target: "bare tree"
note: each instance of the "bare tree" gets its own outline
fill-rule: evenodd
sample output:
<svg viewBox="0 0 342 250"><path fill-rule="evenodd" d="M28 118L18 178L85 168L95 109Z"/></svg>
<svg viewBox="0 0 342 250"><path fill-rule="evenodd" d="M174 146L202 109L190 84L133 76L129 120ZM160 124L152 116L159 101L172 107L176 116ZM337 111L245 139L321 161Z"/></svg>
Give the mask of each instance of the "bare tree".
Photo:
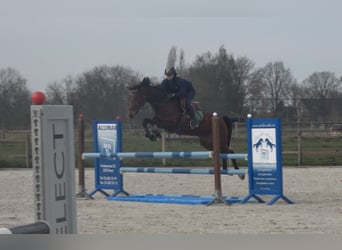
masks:
<svg viewBox="0 0 342 250"><path fill-rule="evenodd" d="M197 57L194 63L190 66L188 76L194 82L197 92L197 99L199 99L204 106L211 110L224 114L232 112L242 114L244 109L245 87L250 77L250 72L253 67L253 63L245 57L235 58L232 54L228 54L225 48L221 46L217 54L213 55L212 53L207 52Z"/></svg>
<svg viewBox="0 0 342 250"><path fill-rule="evenodd" d="M182 74L183 76L185 69L185 54L183 49L181 49L179 55L179 60L177 70L181 76Z"/></svg>
<svg viewBox="0 0 342 250"><path fill-rule="evenodd" d="M84 114L86 119L90 120L107 119L113 119L116 115L120 115L124 121L126 119L128 100L128 90L125 88L129 85L135 84L140 80L141 80L137 73L128 68L120 66L111 67L104 65L94 68L84 73L77 78L75 84L75 96L73 103L76 111Z"/></svg>
<svg viewBox="0 0 342 250"><path fill-rule="evenodd" d="M334 73L326 71L322 72L315 72L313 73L307 78L303 81L303 87L305 91L302 93L304 93L306 98L314 98L323 99L335 97L338 93L340 89L340 83L338 79L335 75Z"/></svg>
<svg viewBox="0 0 342 250"><path fill-rule="evenodd" d="M166 68L175 67L176 67L177 57L177 50L176 46L172 46L169 52L166 65Z"/></svg>
<svg viewBox="0 0 342 250"><path fill-rule="evenodd" d="M303 82L302 92L304 98L303 102L310 117L309 119L316 121L321 121L325 122L329 117L333 113L337 113L340 109L340 88L341 88L339 79L331 72L326 71L322 72L314 72L307 78Z"/></svg>
<svg viewBox="0 0 342 250"><path fill-rule="evenodd" d="M235 89L238 95L241 99L239 103L241 104L239 105L245 106L246 99L247 95L247 89L252 77L252 73L251 73L254 67L254 63L249 59L246 57L237 57L235 61L235 65L233 68L232 72ZM247 113L249 109L247 107Z"/></svg>
<svg viewBox="0 0 342 250"><path fill-rule="evenodd" d="M278 115L284 108L287 104L286 102L292 98L289 95L289 90L291 86L296 82L292 75L289 69L284 66L283 62L279 61L277 62L271 62L267 64L262 68L258 69L251 84L256 84L256 86L250 86L249 89L253 89L255 93L255 91L259 90L259 95L256 97L260 98L259 102L265 109L266 107L265 111L270 113L273 115ZM252 98L251 94L249 94Z"/></svg>
<svg viewBox="0 0 342 250"><path fill-rule="evenodd" d="M11 125L19 127L27 127L29 119L30 93L26 86L26 79L24 79L18 71L12 68L7 68L3 69L0 69L0 109L2 129L6 130L8 126Z"/></svg>
<svg viewBox="0 0 342 250"><path fill-rule="evenodd" d="M72 76L69 75L64 79L60 82L55 82L51 84L48 85L46 89L47 99L47 103L56 104L72 104L73 98L75 94L75 82L72 77Z"/></svg>
<svg viewBox="0 0 342 250"><path fill-rule="evenodd" d="M247 85L246 86L246 96L245 107L247 108L247 112L253 114L260 112L260 110L263 110L265 104L265 100L262 92L263 86L264 85L262 80L263 76L262 70L260 69L256 69L250 76L250 78Z"/></svg>

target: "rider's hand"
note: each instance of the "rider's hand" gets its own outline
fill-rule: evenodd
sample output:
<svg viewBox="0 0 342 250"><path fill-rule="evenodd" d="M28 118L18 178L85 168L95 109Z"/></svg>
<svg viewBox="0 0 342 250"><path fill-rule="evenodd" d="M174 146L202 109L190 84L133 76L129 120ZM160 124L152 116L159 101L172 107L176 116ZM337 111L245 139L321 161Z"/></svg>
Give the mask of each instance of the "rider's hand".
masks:
<svg viewBox="0 0 342 250"><path fill-rule="evenodd" d="M175 95L174 93L170 93L169 95L168 93L168 98L172 98L176 96Z"/></svg>

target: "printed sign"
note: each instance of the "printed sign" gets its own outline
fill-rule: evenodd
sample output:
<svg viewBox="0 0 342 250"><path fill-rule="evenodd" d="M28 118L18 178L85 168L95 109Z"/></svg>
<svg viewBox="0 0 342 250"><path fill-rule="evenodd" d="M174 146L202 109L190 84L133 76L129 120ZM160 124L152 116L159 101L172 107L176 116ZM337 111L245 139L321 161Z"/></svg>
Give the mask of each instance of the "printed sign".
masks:
<svg viewBox="0 0 342 250"><path fill-rule="evenodd" d="M98 191L109 197L109 194L103 190L105 189L118 190L122 190L122 178L119 172L121 163L120 159L116 158L95 158L95 190L90 193L91 196ZM93 125L94 137L94 152L96 152L108 154L112 153L121 152L121 121L94 121Z"/></svg>
<svg viewBox="0 0 342 250"><path fill-rule="evenodd" d="M248 160L249 182L249 195L243 199L243 203L253 197L260 202L264 202L258 195L276 195L268 204L272 204L280 198L284 199L287 203L293 203L283 195L282 169L281 138L280 119L275 118L273 119L248 119L247 127L248 131Z"/></svg>

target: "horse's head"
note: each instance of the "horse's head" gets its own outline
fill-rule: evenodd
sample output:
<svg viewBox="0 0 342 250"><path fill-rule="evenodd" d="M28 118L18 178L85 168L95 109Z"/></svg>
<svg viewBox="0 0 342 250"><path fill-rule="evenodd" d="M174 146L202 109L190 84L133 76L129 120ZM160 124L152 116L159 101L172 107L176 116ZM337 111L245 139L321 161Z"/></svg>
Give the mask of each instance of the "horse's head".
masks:
<svg viewBox="0 0 342 250"><path fill-rule="evenodd" d="M128 88L130 92L131 99L130 100L128 111L128 116L131 118L133 118L140 110L146 103L146 94L144 90L146 89L146 87L150 86L150 81L148 77L145 77L142 81L142 82L136 85L129 87Z"/></svg>

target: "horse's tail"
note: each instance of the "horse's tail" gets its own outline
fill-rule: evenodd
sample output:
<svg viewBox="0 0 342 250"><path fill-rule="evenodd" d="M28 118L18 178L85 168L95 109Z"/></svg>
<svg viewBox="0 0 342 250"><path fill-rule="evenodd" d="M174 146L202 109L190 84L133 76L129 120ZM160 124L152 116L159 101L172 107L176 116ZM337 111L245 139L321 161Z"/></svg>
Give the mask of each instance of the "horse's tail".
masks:
<svg viewBox="0 0 342 250"><path fill-rule="evenodd" d="M227 146L230 147L230 145L232 134L233 124L231 119L227 116L223 116L222 118L224 121L227 128Z"/></svg>

